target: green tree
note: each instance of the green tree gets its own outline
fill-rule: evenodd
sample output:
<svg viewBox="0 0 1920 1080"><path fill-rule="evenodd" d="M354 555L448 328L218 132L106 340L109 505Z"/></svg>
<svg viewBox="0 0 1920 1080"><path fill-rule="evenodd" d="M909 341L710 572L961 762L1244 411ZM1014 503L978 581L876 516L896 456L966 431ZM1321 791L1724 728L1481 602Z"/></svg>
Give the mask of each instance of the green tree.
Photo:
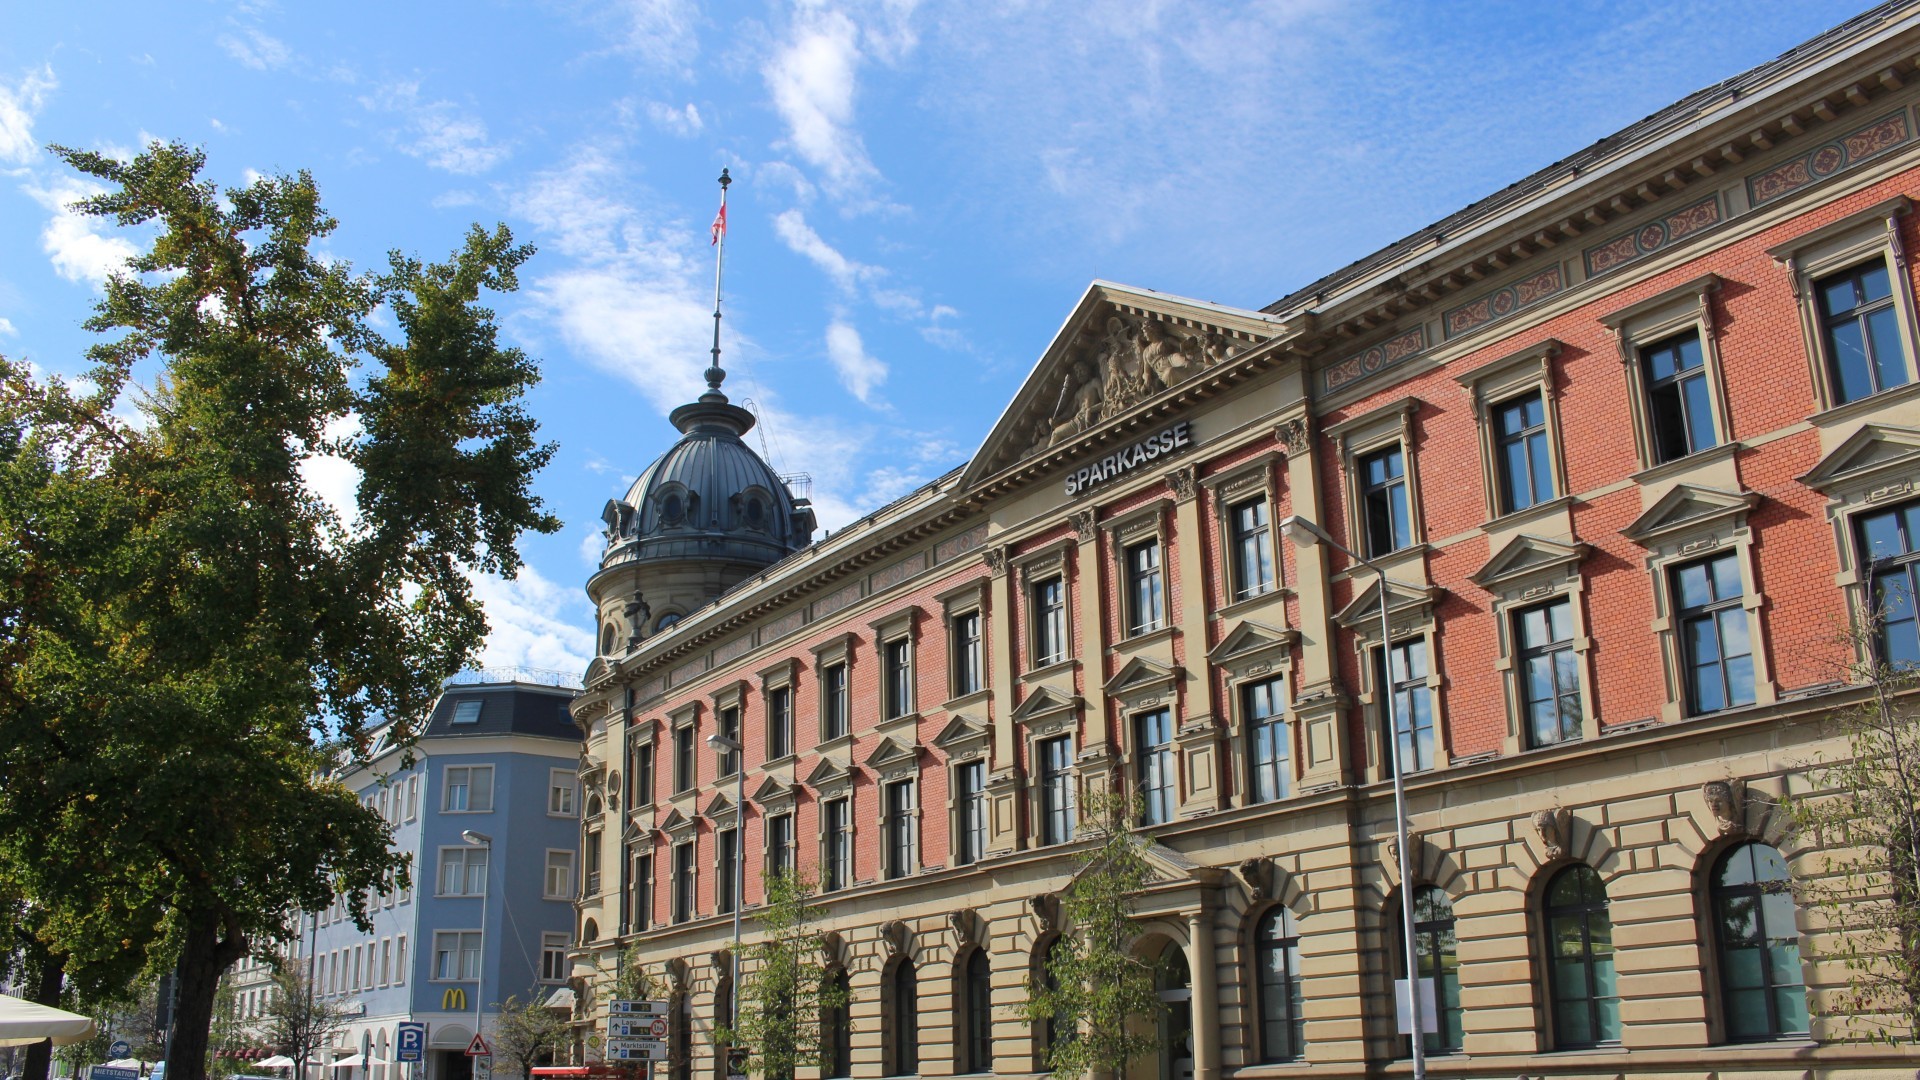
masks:
<svg viewBox="0 0 1920 1080"><path fill-rule="evenodd" d="M261 1041L300 1064L296 1066L295 1076L304 1076L306 1062L317 1061L319 1050L333 1045L333 1039L346 1025L349 1019L341 1004L319 994L299 961L277 965L273 971L272 988L266 995L262 1011L254 1029Z"/></svg>
<svg viewBox="0 0 1920 1080"><path fill-rule="evenodd" d="M816 923L824 911L810 903L814 890L811 880L789 869L766 879L766 903L752 918L760 937L743 951L737 1023L717 1033L717 1042L746 1049L750 1070L768 1080L790 1080L797 1069L821 1064L823 1015L846 1007L846 994L828 982L828 956Z"/></svg>
<svg viewBox="0 0 1920 1080"><path fill-rule="evenodd" d="M504 1066L524 1079L531 1076L531 1068L551 1063L565 1051L572 1030L567 1012L544 1005L539 988L534 988L524 1002L516 995L499 1004L489 1041L496 1067Z"/></svg>
<svg viewBox="0 0 1920 1080"><path fill-rule="evenodd" d="M1822 1009L1852 1038L1895 1045L1913 1042L1920 1031L1920 713L1912 693L1920 687L1920 667L1890 664L1882 656L1884 612L1849 630L1843 641L1860 660L1848 666L1848 681L1871 691L1864 702L1834 714L1831 723L1848 748L1843 758L1813 762L1806 775L1806 792L1783 800L1793 831L1817 840L1819 869L1796 882L1795 891L1833 930L1819 940L1824 959L1838 959L1850 975L1846 985L1829 989Z"/></svg>
<svg viewBox="0 0 1920 1080"><path fill-rule="evenodd" d="M1085 799L1083 819L1092 826L1092 844L1081 856L1081 868L1059 898L1066 931L1049 952L1042 971L1030 979L1023 1015L1030 1023L1046 1026L1052 1037L1043 1059L1055 1080L1067 1080L1096 1073L1123 1075L1128 1062L1160 1050L1159 1021L1165 1008L1157 993L1155 964L1136 955L1134 917L1139 892L1154 876L1144 854L1146 841L1128 826L1141 815L1142 807L1117 793L1090 793Z"/></svg>
<svg viewBox="0 0 1920 1080"><path fill-rule="evenodd" d="M178 1013L168 1069L175 1080L200 1080L219 975L259 940L283 937L286 910L321 910L340 894L364 929L366 897L405 878L384 822L328 773L366 755L381 723L391 744L408 745L441 685L477 652L487 627L468 574L516 572L521 532L558 528L529 487L551 454L521 402L538 371L522 352L500 346L482 292L514 290L516 269L532 254L504 229L472 229L448 261L428 265L396 253L380 275L359 274L316 249L335 229L309 174L269 177L225 191L199 179L202 153L156 142L131 162L56 147L61 159L108 189L75 207L141 230L149 246L113 278L87 327L101 334L85 384L40 379L24 364L0 361L0 776L0 861L47 914L42 937L80 986L125 986L142 967L179 965ZM351 513L336 512L309 483L307 469L332 454L361 474ZM374 331L368 316L383 305L399 333L393 340Z"/></svg>

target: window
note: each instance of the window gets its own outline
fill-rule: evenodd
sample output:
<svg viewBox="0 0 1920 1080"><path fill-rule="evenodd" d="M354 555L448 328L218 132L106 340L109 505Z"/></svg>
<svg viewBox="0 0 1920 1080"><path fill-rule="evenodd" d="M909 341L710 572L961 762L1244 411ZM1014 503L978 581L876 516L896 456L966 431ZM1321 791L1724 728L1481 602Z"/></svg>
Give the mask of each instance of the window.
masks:
<svg viewBox="0 0 1920 1080"><path fill-rule="evenodd" d="M455 813L491 811L493 802L493 766L448 766L445 771L445 786L442 812Z"/></svg>
<svg viewBox="0 0 1920 1080"><path fill-rule="evenodd" d="M637 931L647 929L653 922L653 909L654 858L652 852L644 852L635 855L632 861L632 876L630 880L630 901L629 924L631 929Z"/></svg>
<svg viewBox="0 0 1920 1080"><path fill-rule="evenodd" d="M890 880L910 876L917 868L915 801L915 783L911 779L889 783L885 788L886 810L886 875Z"/></svg>
<svg viewBox="0 0 1920 1080"><path fill-rule="evenodd" d="M583 864L583 896L590 897L599 895L601 888L601 869L602 833L598 831L586 833L583 848L584 857Z"/></svg>
<svg viewBox="0 0 1920 1080"><path fill-rule="evenodd" d="M913 698L911 680L911 642L904 637L885 642L883 649L883 706L885 719L899 718L913 711Z"/></svg>
<svg viewBox="0 0 1920 1080"><path fill-rule="evenodd" d="M651 740L635 745L629 779L631 786L630 807L649 807L654 802L654 782L655 754L654 745Z"/></svg>
<svg viewBox="0 0 1920 1080"><path fill-rule="evenodd" d="M548 815L572 817L574 813L575 777L569 771L560 769L550 770Z"/></svg>
<svg viewBox="0 0 1920 1080"><path fill-rule="evenodd" d="M1737 555L1731 552L1677 567L1672 571L1677 612L1679 617L1688 709L1692 714L1703 714L1754 702L1754 664L1748 631L1748 616L1742 605L1741 573Z"/></svg>
<svg viewBox="0 0 1920 1080"><path fill-rule="evenodd" d="M841 798L827 801L822 804L822 891L834 891L845 888L851 883L850 847L847 830L850 823L847 799Z"/></svg>
<svg viewBox="0 0 1920 1080"><path fill-rule="evenodd" d="M1267 500L1263 497L1246 501L1233 506L1228 513L1232 545L1233 595L1235 600L1247 599L1270 592L1275 582L1275 566Z"/></svg>
<svg viewBox="0 0 1920 1080"><path fill-rule="evenodd" d="M1641 373L1646 399L1654 464L1667 462L1718 445L1712 396L1699 333L1693 330L1647 346L1640 351Z"/></svg>
<svg viewBox="0 0 1920 1080"><path fill-rule="evenodd" d="M1033 662L1036 667L1046 666L1066 659L1067 628L1066 623L1066 607L1063 578L1054 577L1034 584L1031 588L1031 608L1033 623Z"/></svg>
<svg viewBox="0 0 1920 1080"><path fill-rule="evenodd" d="M784 813L767 818L767 877L775 877L793 871L794 822L792 814Z"/></svg>
<svg viewBox="0 0 1920 1080"><path fill-rule="evenodd" d="M672 921L677 924L693 918L694 910L696 877L694 844L691 840L674 845Z"/></svg>
<svg viewBox="0 0 1920 1080"><path fill-rule="evenodd" d="M489 849L474 846L440 848L440 867L438 895L447 897L480 896L486 892Z"/></svg>
<svg viewBox="0 0 1920 1080"><path fill-rule="evenodd" d="M834 664L825 668L822 673L823 737L829 740L848 736L849 728L848 673L845 664Z"/></svg>
<svg viewBox="0 0 1920 1080"><path fill-rule="evenodd" d="M1262 916L1256 927L1255 942L1260 1020L1260 1061L1267 1063L1287 1062L1300 1059L1304 1043L1299 934L1295 919L1290 910L1278 905Z"/></svg>
<svg viewBox="0 0 1920 1080"><path fill-rule="evenodd" d="M1127 547L1124 555L1127 586L1128 616L1128 637L1159 630L1165 625L1164 595L1161 568L1161 553L1159 541L1155 539Z"/></svg>
<svg viewBox="0 0 1920 1080"><path fill-rule="evenodd" d="M674 754L674 791L676 795L691 789L695 783L695 733L692 725L681 725L673 730Z"/></svg>
<svg viewBox="0 0 1920 1080"><path fill-rule="evenodd" d="M1417 638L1391 646L1390 652L1391 672L1380 672L1376 653L1376 677L1388 676L1380 680L1386 691L1385 705L1391 710L1392 730L1386 737L1397 742L1399 763L1410 773L1433 769L1435 760L1435 729L1431 690L1427 683L1428 673L1427 645L1425 638ZM1391 775L1395 762L1390 752L1382 768L1383 775Z"/></svg>
<svg viewBox="0 0 1920 1080"><path fill-rule="evenodd" d="M1574 865L1560 872L1549 884L1544 905L1555 1046L1560 1049L1582 1048L1619 1041L1620 1023L1608 898L1600 875L1587 865Z"/></svg>
<svg viewBox="0 0 1920 1080"><path fill-rule="evenodd" d="M843 968L827 976L824 998L831 1003L820 1008L821 1028L821 1053L820 1072L824 1080L838 1080L851 1076L851 1026L848 1003L851 995L850 978Z"/></svg>
<svg viewBox="0 0 1920 1080"><path fill-rule="evenodd" d="M1876 663L1897 669L1911 669L1920 665L1920 614L1916 614L1916 599L1920 597L1920 501L1857 516L1856 520L1862 552L1861 562L1867 566L1877 651Z"/></svg>
<svg viewBox="0 0 1920 1080"><path fill-rule="evenodd" d="M1411 542L1411 519L1402 448L1396 445L1359 458L1360 488L1368 557L1378 557L1408 546Z"/></svg>
<svg viewBox="0 0 1920 1080"><path fill-rule="evenodd" d="M956 615L950 620L949 639L952 656L952 695L958 697L977 692L983 688L980 615L977 610Z"/></svg>
<svg viewBox="0 0 1920 1080"><path fill-rule="evenodd" d="M1835 406L1857 400L1909 382L1907 359L1897 318L1887 263L1882 256L1812 282L1818 311L1820 335Z"/></svg>
<svg viewBox="0 0 1920 1080"><path fill-rule="evenodd" d="M1041 825L1041 844L1057 844L1070 842L1074 835L1074 796L1071 773L1072 741L1069 735L1039 741L1036 745L1036 755L1039 759L1039 794Z"/></svg>
<svg viewBox="0 0 1920 1080"><path fill-rule="evenodd" d="M551 983L565 982L568 974L567 955L568 935L564 933L543 933L541 940L540 978L542 982Z"/></svg>
<svg viewBox="0 0 1920 1080"><path fill-rule="evenodd" d="M435 954L434 977L435 981L470 981L479 978L482 943L482 934L478 931L437 931L434 935L434 948Z"/></svg>
<svg viewBox="0 0 1920 1080"><path fill-rule="evenodd" d="M736 705L718 709L718 733L724 738L739 744L740 728L740 708ZM729 777L739 772L741 767L740 754L736 751L720 747L715 747L716 777Z"/></svg>
<svg viewBox="0 0 1920 1080"><path fill-rule="evenodd" d="M957 766L954 771L957 827L955 837L954 860L957 865L969 865L978 861L984 856L987 839L987 826L984 788L985 762L974 761Z"/></svg>
<svg viewBox="0 0 1920 1080"><path fill-rule="evenodd" d="M1809 1020L1801 968L1796 912L1791 892L1791 878L1783 858L1775 848L1761 843L1746 843L1727 852L1715 867L1710 889L1715 944L1718 950L1720 984L1728 1040L1755 1041L1809 1033Z"/></svg>
<svg viewBox="0 0 1920 1080"><path fill-rule="evenodd" d="M451 722L455 724L464 724L477 723L480 718L483 702L477 699L469 699L456 702Z"/></svg>
<svg viewBox="0 0 1920 1080"><path fill-rule="evenodd" d="M715 889L716 911L723 914L732 912L736 904L739 884L738 869L739 848L737 830L730 828L716 831L716 880Z"/></svg>
<svg viewBox="0 0 1920 1080"><path fill-rule="evenodd" d="M896 965L887 985L889 1013L892 1022L887 1033L887 1076L911 1076L919 1071L918 1053L917 974L914 964L909 960L901 960Z"/></svg>
<svg viewBox="0 0 1920 1080"><path fill-rule="evenodd" d="M407 950L408 940L406 935L400 935L397 940L395 954L395 973L394 984L403 986L406 982L408 970L407 961Z"/></svg>
<svg viewBox="0 0 1920 1080"><path fill-rule="evenodd" d="M1438 1010L1437 1031L1424 1035L1426 1053L1432 1054L1457 1054L1463 1046L1463 1024L1454 913L1446 893L1434 886L1419 886L1415 895L1414 933L1417 944L1418 973L1421 980L1434 980L1433 998ZM1396 969L1398 979L1404 977L1405 938L1401 935L1402 962ZM1401 922L1396 916L1393 921L1397 928Z"/></svg>
<svg viewBox="0 0 1920 1080"><path fill-rule="evenodd" d="M1161 709L1134 717L1136 753L1136 787L1143 801L1141 825L1159 825L1172 820L1175 800L1172 743L1171 710Z"/></svg>
<svg viewBox="0 0 1920 1080"><path fill-rule="evenodd" d="M957 996L961 1015L959 1057L959 1071L963 1073L991 1073L993 1069L993 1047L990 961L984 949L976 948L970 952L962 970L962 985Z"/></svg>
<svg viewBox="0 0 1920 1080"><path fill-rule="evenodd" d="M1276 678L1246 685L1241 690L1243 717L1247 732L1250 779L1248 790L1250 801L1260 804L1285 798L1290 794L1291 767L1290 756L1290 733L1285 719L1283 703L1284 680Z"/></svg>
<svg viewBox="0 0 1920 1080"><path fill-rule="evenodd" d="M1501 506L1501 511L1509 514L1555 497L1544 397L1541 391L1535 390L1494 406L1493 413Z"/></svg>
<svg viewBox="0 0 1920 1080"><path fill-rule="evenodd" d="M794 754L792 691L791 686L780 686L767 691L766 698L768 747L767 751L769 760L777 760Z"/></svg>
<svg viewBox="0 0 1920 1080"><path fill-rule="evenodd" d="M404 820L411 821L416 819L418 810L420 782L420 775L416 773L408 777L405 815Z"/></svg>
<svg viewBox="0 0 1920 1080"><path fill-rule="evenodd" d="M566 850L548 850L546 854L544 888L543 896L547 899L568 900L573 899L574 869L574 853Z"/></svg>
<svg viewBox="0 0 1920 1080"><path fill-rule="evenodd" d="M1521 610L1514 616L1522 706L1531 747L1540 747L1581 739L1582 714L1577 658L1573 648L1572 608L1569 600L1561 599Z"/></svg>

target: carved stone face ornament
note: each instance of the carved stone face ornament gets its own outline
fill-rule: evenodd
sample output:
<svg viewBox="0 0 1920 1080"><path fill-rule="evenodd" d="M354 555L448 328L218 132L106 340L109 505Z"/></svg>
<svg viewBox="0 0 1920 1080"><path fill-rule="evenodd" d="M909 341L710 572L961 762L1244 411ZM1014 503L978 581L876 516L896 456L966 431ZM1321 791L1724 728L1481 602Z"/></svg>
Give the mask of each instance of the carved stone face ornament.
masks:
<svg viewBox="0 0 1920 1080"><path fill-rule="evenodd" d="M1744 784L1739 781L1717 780L1704 783L1701 789L1703 799L1717 823L1720 836L1734 835L1745 831Z"/></svg>

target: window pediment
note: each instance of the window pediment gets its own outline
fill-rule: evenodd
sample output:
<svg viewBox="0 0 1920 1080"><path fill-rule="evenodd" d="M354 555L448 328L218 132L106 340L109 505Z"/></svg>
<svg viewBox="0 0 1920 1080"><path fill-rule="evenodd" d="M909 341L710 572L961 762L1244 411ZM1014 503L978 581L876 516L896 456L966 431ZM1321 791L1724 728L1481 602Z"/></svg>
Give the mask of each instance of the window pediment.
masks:
<svg viewBox="0 0 1920 1080"><path fill-rule="evenodd" d="M1920 429L1870 423L1864 425L1822 458L1813 469L1798 478L1802 484L1833 497L1843 493L1870 493L1882 487L1897 485L1903 490L1911 489L1913 476L1920 475Z"/></svg>
<svg viewBox="0 0 1920 1080"><path fill-rule="evenodd" d="M915 745L898 742L891 738L883 738L874 751L863 763L866 768L876 773L883 782L905 778L917 774L921 750Z"/></svg>
<svg viewBox="0 0 1920 1080"><path fill-rule="evenodd" d="M673 809L660 824L659 828L676 842L691 838L696 829L696 822L677 809Z"/></svg>
<svg viewBox="0 0 1920 1080"><path fill-rule="evenodd" d="M1077 710L1083 705L1083 699L1077 695L1064 694L1048 686L1041 686L1034 689L1013 712L1012 718L1015 723L1026 724L1051 715Z"/></svg>
<svg viewBox="0 0 1920 1080"><path fill-rule="evenodd" d="M1143 657L1136 657L1123 666L1102 688L1108 696L1132 695L1158 688L1169 687L1185 674L1180 666L1163 665Z"/></svg>
<svg viewBox="0 0 1920 1080"><path fill-rule="evenodd" d="M1628 539L1644 547L1653 547L1682 535L1709 531L1723 524L1741 525L1748 510L1760 502L1761 496L1752 492L1737 493L1682 483L1672 488L1620 533Z"/></svg>
<svg viewBox="0 0 1920 1080"><path fill-rule="evenodd" d="M731 825L735 815L734 803L722 792L716 794L707 804L701 815L723 827Z"/></svg>
<svg viewBox="0 0 1920 1080"><path fill-rule="evenodd" d="M792 786L775 776L770 775L765 777L748 798L769 812L790 808L795 802L796 794Z"/></svg>
<svg viewBox="0 0 1920 1080"><path fill-rule="evenodd" d="M1474 584L1490 592L1498 592L1530 580L1550 575L1559 576L1570 574L1591 549L1590 545L1577 541L1569 543L1523 534L1513 538L1489 559L1483 566L1468 577Z"/></svg>
<svg viewBox="0 0 1920 1080"><path fill-rule="evenodd" d="M843 793L851 787L852 776L847 766L831 757L823 756L805 778L804 784L821 797L828 797Z"/></svg>
<svg viewBox="0 0 1920 1080"><path fill-rule="evenodd" d="M1390 615L1396 619L1408 614L1421 619L1430 618L1432 606L1446 590L1438 586L1418 585L1391 580ZM1336 614L1335 620L1347 628L1357 628L1363 631L1376 628L1380 612L1380 585L1378 577L1370 575L1370 580L1347 605Z"/></svg>
<svg viewBox="0 0 1920 1080"><path fill-rule="evenodd" d="M1250 620L1243 620L1226 633L1218 644L1208 653L1207 658L1210 663L1223 666L1236 666L1258 661L1283 662L1289 658L1290 649L1299 639L1299 631L1290 629L1278 629Z"/></svg>
<svg viewBox="0 0 1920 1080"><path fill-rule="evenodd" d="M950 760L974 757L985 752L991 733L987 726L964 715L955 715L933 741L933 746L946 753Z"/></svg>

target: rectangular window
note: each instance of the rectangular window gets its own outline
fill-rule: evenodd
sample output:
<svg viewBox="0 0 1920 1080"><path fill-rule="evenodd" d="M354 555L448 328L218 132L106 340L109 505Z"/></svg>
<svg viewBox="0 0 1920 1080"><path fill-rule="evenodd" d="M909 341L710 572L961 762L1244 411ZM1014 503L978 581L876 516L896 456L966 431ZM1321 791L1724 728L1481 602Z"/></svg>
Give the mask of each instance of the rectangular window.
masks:
<svg viewBox="0 0 1920 1080"><path fill-rule="evenodd" d="M848 673L845 663L826 666L822 673L823 737L829 740L847 736L849 729Z"/></svg>
<svg viewBox="0 0 1920 1080"><path fill-rule="evenodd" d="M1031 587L1032 599L1031 608L1033 623L1033 662L1036 667L1046 666L1066 659L1067 624L1063 578L1056 577L1035 584Z"/></svg>
<svg viewBox="0 0 1920 1080"><path fill-rule="evenodd" d="M1378 557L1408 546L1411 542L1411 522L1402 449L1396 445L1362 457L1358 461L1361 495L1368 557Z"/></svg>
<svg viewBox="0 0 1920 1080"><path fill-rule="evenodd" d="M695 757L695 733L692 725L684 725L675 728L673 732L674 754L673 776L674 794L680 794L691 789L695 783L696 768Z"/></svg>
<svg viewBox="0 0 1920 1080"><path fill-rule="evenodd" d="M438 931L433 935L435 956L434 977L435 981L471 981L479 977L483 935L478 931Z"/></svg>
<svg viewBox="0 0 1920 1080"><path fill-rule="evenodd" d="M1134 717L1136 757L1136 787L1143 801L1141 825L1157 825L1171 821L1173 817L1175 794L1172 741L1171 710L1161 709Z"/></svg>
<svg viewBox="0 0 1920 1080"><path fill-rule="evenodd" d="M464 724L477 723L481 714L483 701L475 699L468 699L456 703L451 722L455 724Z"/></svg>
<svg viewBox="0 0 1920 1080"><path fill-rule="evenodd" d="M1572 606L1569 600L1562 599L1522 610L1515 615L1515 635L1521 702L1531 747L1541 747L1580 739L1582 710L1576 655L1573 650Z"/></svg>
<svg viewBox="0 0 1920 1080"><path fill-rule="evenodd" d="M602 833L596 831L585 834L583 849L583 896L590 897L599 895L601 888L601 867Z"/></svg>
<svg viewBox="0 0 1920 1080"><path fill-rule="evenodd" d="M781 686L767 691L766 698L769 760L777 760L794 754L792 691L791 687Z"/></svg>
<svg viewBox="0 0 1920 1080"><path fill-rule="evenodd" d="M406 807L404 820L411 822L417 818L419 801L420 775L416 773L409 776L407 783Z"/></svg>
<svg viewBox="0 0 1920 1080"><path fill-rule="evenodd" d="M980 623L980 615L977 610L956 615L950 620L949 631L952 671L952 693L957 697L977 692L983 687Z"/></svg>
<svg viewBox="0 0 1920 1080"><path fill-rule="evenodd" d="M883 666L884 718L892 719L904 716L912 711L911 660L910 641L904 637L886 642L883 647Z"/></svg>
<svg viewBox="0 0 1920 1080"><path fill-rule="evenodd" d="M408 973L407 956L407 950L408 940L406 935L401 935L397 940L395 955L395 985L405 985Z"/></svg>
<svg viewBox="0 0 1920 1080"><path fill-rule="evenodd" d="M773 816L767 819L767 877L775 877L793 870L794 825L793 816L788 813Z"/></svg>
<svg viewBox="0 0 1920 1080"><path fill-rule="evenodd" d="M740 707L730 706L718 710L717 725L719 734L739 746L740 728ZM739 772L741 765L740 754L736 751L716 746L715 751L716 777L729 777Z"/></svg>
<svg viewBox="0 0 1920 1080"><path fill-rule="evenodd" d="M441 847L438 896L450 897L482 895L486 889L489 849L475 846Z"/></svg>
<svg viewBox="0 0 1920 1080"><path fill-rule="evenodd" d="M1555 494L1549 450L1544 399L1541 391L1535 390L1492 406L1502 513L1509 513L1524 509L1553 498Z"/></svg>
<svg viewBox="0 0 1920 1080"><path fill-rule="evenodd" d="M957 830L955 849L955 864L968 865L979 861L984 855L987 839L987 825L984 786L985 764L977 761L955 767Z"/></svg>
<svg viewBox="0 0 1920 1080"><path fill-rule="evenodd" d="M358 992L361 988L361 969L362 947L354 946L349 955L349 962L347 988L348 992Z"/></svg>
<svg viewBox="0 0 1920 1080"><path fill-rule="evenodd" d="M541 963L540 978L543 983L560 983L566 980L568 972L567 957L568 935L564 933L543 933L541 940Z"/></svg>
<svg viewBox="0 0 1920 1080"><path fill-rule="evenodd" d="M1241 692L1243 716L1248 738L1250 778L1248 790L1251 801L1261 803L1286 798L1291 790L1290 736L1283 705L1284 681L1278 678L1246 685Z"/></svg>
<svg viewBox="0 0 1920 1080"><path fill-rule="evenodd" d="M1708 378L1699 331L1690 331L1644 347L1640 353L1655 464L1671 461L1717 445L1718 441Z"/></svg>
<svg viewBox="0 0 1920 1080"><path fill-rule="evenodd" d="M1128 609L1128 636L1134 636L1161 629L1165 624L1165 615L1160 544L1156 538L1125 549Z"/></svg>
<svg viewBox="0 0 1920 1080"><path fill-rule="evenodd" d="M1391 672L1380 670L1380 654L1376 653L1376 676L1384 688L1383 703L1391 710L1392 728L1388 735L1397 745L1399 761L1409 773L1433 769L1435 760L1435 723L1428 677L1427 644L1422 637L1391 646L1390 652ZM1391 776L1394 764L1390 753L1382 768L1384 774Z"/></svg>
<svg viewBox="0 0 1920 1080"><path fill-rule="evenodd" d="M393 944L391 939L386 939L381 942L381 962L379 982L381 986L390 985L392 974L392 948Z"/></svg>
<svg viewBox="0 0 1920 1080"><path fill-rule="evenodd" d="M1878 258L1815 281L1813 285L1835 405L1853 401L1908 382L1908 365L1894 306L1891 282L1885 258Z"/></svg>
<svg viewBox="0 0 1920 1080"><path fill-rule="evenodd" d="M1916 599L1920 597L1920 501L1857 517L1862 563L1866 564L1877 654L1873 659L1878 664L1897 670L1911 670L1920 666L1920 616L1916 612Z"/></svg>
<svg viewBox="0 0 1920 1080"><path fill-rule="evenodd" d="M716 911L723 914L733 912L737 898L738 868L739 849L738 844L738 833L735 828L716 831L716 884L715 889Z"/></svg>
<svg viewBox="0 0 1920 1080"><path fill-rule="evenodd" d="M570 817L574 815L575 776L567 770L555 769L550 771L548 814Z"/></svg>
<svg viewBox="0 0 1920 1080"><path fill-rule="evenodd" d="M488 812L493 808L493 766L448 766L445 770L445 790L442 810L449 813Z"/></svg>
<svg viewBox="0 0 1920 1080"><path fill-rule="evenodd" d="M1069 735L1039 741L1035 747L1038 765L1041 825L1041 843L1046 845L1070 842L1074 836L1074 795L1071 770L1072 760L1072 740Z"/></svg>
<svg viewBox="0 0 1920 1080"><path fill-rule="evenodd" d="M885 792L887 816L885 849L886 853L886 875L890 880L910 876L917 868L916 836L914 808L914 781L906 780L887 784Z"/></svg>
<svg viewBox="0 0 1920 1080"><path fill-rule="evenodd" d="M843 798L822 803L821 815L823 842L822 891L836 891L847 887L851 882L850 852L847 831L849 816L847 800Z"/></svg>
<svg viewBox="0 0 1920 1080"><path fill-rule="evenodd" d="M546 855L543 897L547 899L560 900L571 900L573 896L574 874L574 852L565 850L548 850Z"/></svg>
<svg viewBox="0 0 1920 1080"><path fill-rule="evenodd" d="M1748 631L1748 616L1742 604L1741 573L1737 555L1731 552L1674 568L1672 574L1686 684L1687 708L1696 715L1754 702L1754 664Z"/></svg>
<svg viewBox="0 0 1920 1080"><path fill-rule="evenodd" d="M1265 594L1273 588L1276 578L1267 500L1263 496L1230 507L1229 516L1232 548L1233 594L1236 601Z"/></svg>
<svg viewBox="0 0 1920 1080"><path fill-rule="evenodd" d="M676 924L690 920L693 916L695 896L695 852L693 842L689 841L674 845L674 856L672 920Z"/></svg>
<svg viewBox="0 0 1920 1080"><path fill-rule="evenodd" d="M647 929L651 925L653 917L653 856L651 852L635 855L632 864L630 926L635 931Z"/></svg>
<svg viewBox="0 0 1920 1080"><path fill-rule="evenodd" d="M635 746L630 780L632 787L632 807L649 807L654 801L654 789L655 753L653 744L650 740Z"/></svg>

